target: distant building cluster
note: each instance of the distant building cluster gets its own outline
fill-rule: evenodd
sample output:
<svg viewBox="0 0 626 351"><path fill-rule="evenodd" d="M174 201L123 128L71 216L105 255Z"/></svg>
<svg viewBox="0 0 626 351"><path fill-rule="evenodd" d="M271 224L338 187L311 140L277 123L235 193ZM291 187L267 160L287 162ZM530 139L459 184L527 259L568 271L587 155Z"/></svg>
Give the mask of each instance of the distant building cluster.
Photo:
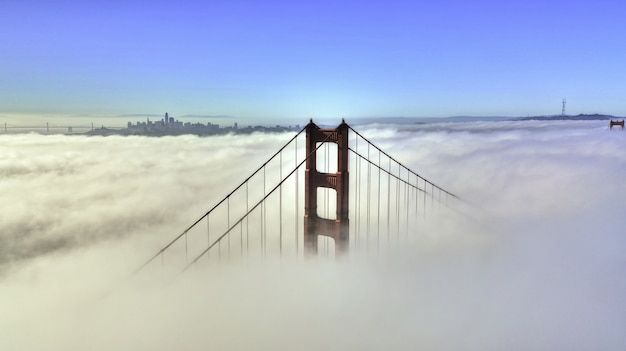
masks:
<svg viewBox="0 0 626 351"><path fill-rule="evenodd" d="M205 124L201 123L183 122L176 120L166 112L164 118L157 121L151 121L148 116L145 122L128 122L127 128L117 129L112 129L103 127L95 129L87 133L89 135L135 135L158 136L177 135L190 134L202 136L230 134L228 133L241 134L250 134L256 132L276 132L299 131L301 126L287 127L276 125L275 127L259 126L255 126L239 127L236 122L231 126L220 128L219 124L214 124L209 122Z"/></svg>
<svg viewBox="0 0 626 351"><path fill-rule="evenodd" d="M197 123L183 122L176 120L165 112L165 117L158 121L151 121L148 116L145 122L138 122L135 124L128 122L127 128L129 132L136 132L140 134L152 131L158 132L177 131L191 131L202 132L202 134L217 134L220 130L219 124L213 124L209 121L207 124ZM238 126L235 122L235 128Z"/></svg>

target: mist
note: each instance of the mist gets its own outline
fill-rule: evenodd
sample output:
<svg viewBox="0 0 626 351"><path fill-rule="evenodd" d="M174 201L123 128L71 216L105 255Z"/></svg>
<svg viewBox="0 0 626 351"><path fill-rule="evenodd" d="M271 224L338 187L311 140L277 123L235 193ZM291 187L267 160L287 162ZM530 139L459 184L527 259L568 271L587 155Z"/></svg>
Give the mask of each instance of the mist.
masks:
<svg viewBox="0 0 626 351"><path fill-rule="evenodd" d="M446 350L470 349L493 350L622 350L626 345L626 303L624 215L626 187L622 180L626 170L626 133L607 129L604 121L507 122L438 123L419 125L363 125L354 128L415 172L463 198L462 216L446 211L435 213L405 242L377 252L355 251L342 261L323 256L313 259L274 257L200 264L173 279L167 263L138 276L128 277L141 263L221 199L294 135L290 134L263 134L204 137L96 137L24 134L0 135L0 350L173 350L217 349Z"/></svg>

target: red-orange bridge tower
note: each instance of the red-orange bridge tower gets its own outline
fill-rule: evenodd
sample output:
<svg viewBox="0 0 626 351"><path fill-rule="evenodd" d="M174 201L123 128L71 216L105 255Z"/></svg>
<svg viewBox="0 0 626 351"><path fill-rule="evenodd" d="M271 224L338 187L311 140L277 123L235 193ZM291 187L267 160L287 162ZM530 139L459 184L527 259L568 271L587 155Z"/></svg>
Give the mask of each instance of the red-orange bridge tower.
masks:
<svg viewBox="0 0 626 351"><path fill-rule="evenodd" d="M320 128L311 121L306 127L306 153L308 157L306 161L305 178L305 204L304 227L304 250L310 254L316 254L318 246L318 235L329 236L335 240L335 250L337 254L347 251L349 246L349 184L348 161L349 157L348 140L348 134L349 126L343 121L337 128L331 129ZM318 143L335 143L337 147L337 173L322 173L317 170L316 159L316 149L319 149ZM336 219L321 218L318 214L317 188L328 188L336 190Z"/></svg>

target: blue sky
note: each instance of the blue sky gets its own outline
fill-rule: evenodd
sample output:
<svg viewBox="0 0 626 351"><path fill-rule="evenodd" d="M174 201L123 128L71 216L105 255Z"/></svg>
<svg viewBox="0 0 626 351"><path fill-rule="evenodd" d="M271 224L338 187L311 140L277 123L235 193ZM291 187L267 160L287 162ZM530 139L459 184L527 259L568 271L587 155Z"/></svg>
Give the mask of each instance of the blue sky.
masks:
<svg viewBox="0 0 626 351"><path fill-rule="evenodd" d="M40 1L4 0L0 5L0 116L37 115L113 116L130 114L221 115L260 120L281 118L299 120L311 117L377 117L392 116L433 117L459 115L520 116L561 113L561 98L568 98L567 113L605 113L626 116L626 19L626 2L617 0L581 1L299 1Z"/></svg>

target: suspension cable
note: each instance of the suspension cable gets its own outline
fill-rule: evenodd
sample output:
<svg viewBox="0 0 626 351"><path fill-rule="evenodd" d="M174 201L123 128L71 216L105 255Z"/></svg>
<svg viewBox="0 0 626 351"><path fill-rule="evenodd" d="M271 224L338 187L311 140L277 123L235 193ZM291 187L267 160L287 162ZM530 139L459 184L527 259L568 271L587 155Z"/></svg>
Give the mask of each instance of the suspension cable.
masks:
<svg viewBox="0 0 626 351"><path fill-rule="evenodd" d="M208 211L189 226L181 233L164 246L155 254L147 260L131 274L135 274L140 271L157 257L171 246L212 212L226 201L237 191L246 184L258 173L265 168L265 166L277 156L289 145L295 140L306 130L306 125L293 137L285 144L264 163L227 195Z"/></svg>
<svg viewBox="0 0 626 351"><path fill-rule="evenodd" d="M443 191L456 198L460 198L458 196L444 189L425 178L421 176L407 167L374 144L372 142L350 126L347 127L358 136L364 140L378 150L395 162L401 166L422 179L426 182Z"/></svg>
<svg viewBox="0 0 626 351"><path fill-rule="evenodd" d="M187 270L190 266L194 265L197 261L213 247L225 237L240 223L251 213L258 207L265 202L266 199L272 194L292 175L305 163L310 156L320 148L322 144L326 142L330 138L330 133L316 148L302 161L283 179L273 188L260 200L248 211L237 221L226 230L222 235L217 238L215 242L209 246L203 251L183 269L180 273L182 273Z"/></svg>

